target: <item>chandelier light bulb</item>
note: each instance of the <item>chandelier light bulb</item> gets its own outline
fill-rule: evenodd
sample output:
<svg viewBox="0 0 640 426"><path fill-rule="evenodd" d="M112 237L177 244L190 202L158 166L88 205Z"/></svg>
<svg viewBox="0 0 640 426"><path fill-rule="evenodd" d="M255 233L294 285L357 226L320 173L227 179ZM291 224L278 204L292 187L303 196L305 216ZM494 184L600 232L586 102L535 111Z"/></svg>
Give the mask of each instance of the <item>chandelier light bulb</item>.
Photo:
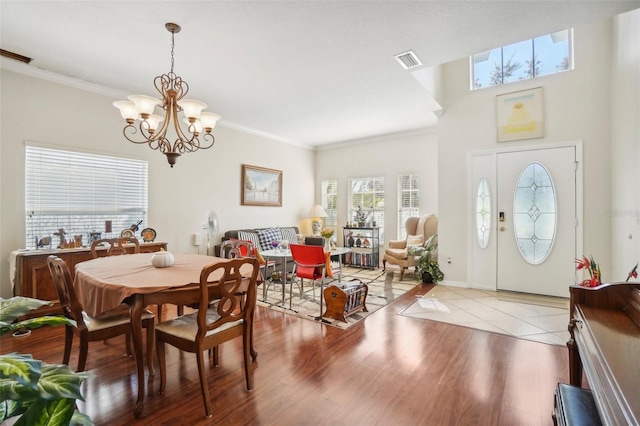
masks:
<svg viewBox="0 0 640 426"><path fill-rule="evenodd" d="M156 98L144 95L131 95L127 98L134 103L137 110L141 117L145 119L153 113L156 105L162 105L162 101Z"/></svg>
<svg viewBox="0 0 640 426"><path fill-rule="evenodd" d="M195 100L179 100L178 104L182 109L186 117L190 119L197 119L200 117L201 113L208 105L203 102ZM189 122L193 122L193 120L189 120Z"/></svg>
<svg viewBox="0 0 640 426"><path fill-rule="evenodd" d="M213 130L218 120L222 117L218 114L210 112L202 112L199 120L205 130L209 133Z"/></svg>
<svg viewBox="0 0 640 426"><path fill-rule="evenodd" d="M158 127L160 122L164 121L164 117L161 116L157 114L151 114L146 120L148 128L149 133L152 134L156 131Z"/></svg>
<svg viewBox="0 0 640 426"><path fill-rule="evenodd" d="M138 120L139 115L136 108L134 103L130 101L115 101L112 105L120 110L121 116L125 119L127 123L132 124L137 118Z"/></svg>
<svg viewBox="0 0 640 426"><path fill-rule="evenodd" d="M193 133L192 130L196 130L195 131L196 136L200 134L202 130L203 126L200 119L195 119L192 123L190 119L185 117L184 119L183 117L183 122L190 126L189 129L190 132Z"/></svg>

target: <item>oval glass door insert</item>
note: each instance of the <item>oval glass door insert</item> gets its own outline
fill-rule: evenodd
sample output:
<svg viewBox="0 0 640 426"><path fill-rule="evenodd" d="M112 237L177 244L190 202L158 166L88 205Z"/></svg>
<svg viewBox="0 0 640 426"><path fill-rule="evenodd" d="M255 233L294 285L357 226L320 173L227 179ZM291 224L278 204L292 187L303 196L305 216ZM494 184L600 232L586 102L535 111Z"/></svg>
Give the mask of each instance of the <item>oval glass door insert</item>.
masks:
<svg viewBox="0 0 640 426"><path fill-rule="evenodd" d="M519 177L516 185L513 208L514 228L514 233L519 250L525 260L531 264L539 264L545 261L551 251L555 237L557 220L557 203L554 186L551 177L545 167L538 163L531 163L524 168Z"/></svg>
<svg viewBox="0 0 640 426"><path fill-rule="evenodd" d="M479 246L483 249L487 247L489 240L491 228L491 202L488 184L485 178L481 178L478 185L476 205L476 217L477 239Z"/></svg>

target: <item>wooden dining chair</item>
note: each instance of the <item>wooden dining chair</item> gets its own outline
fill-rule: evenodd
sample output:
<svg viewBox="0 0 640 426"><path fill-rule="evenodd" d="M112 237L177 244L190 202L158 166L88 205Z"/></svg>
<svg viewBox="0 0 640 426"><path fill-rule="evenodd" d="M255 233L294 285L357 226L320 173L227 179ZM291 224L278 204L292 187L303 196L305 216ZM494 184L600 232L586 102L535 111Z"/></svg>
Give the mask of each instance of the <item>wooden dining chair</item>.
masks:
<svg viewBox="0 0 640 426"><path fill-rule="evenodd" d="M294 263L293 275L300 279L300 297L303 298L304 278L311 280L312 284L312 297L315 302L315 282L320 281L320 316L315 318L322 321L323 287L326 275L327 260L324 247L312 245L302 245L290 244L291 253Z"/></svg>
<svg viewBox="0 0 640 426"><path fill-rule="evenodd" d="M120 255L130 253L140 253L140 247L139 242L136 238L130 237L118 237L120 238L104 239L99 239L92 242L91 247L91 254L94 259L99 257L97 249L100 246L107 246L106 253L107 256ZM130 245L132 244L133 248L128 247L125 245Z"/></svg>
<svg viewBox="0 0 640 426"><path fill-rule="evenodd" d="M253 388L253 378L249 371L251 351L251 333L253 326L253 313L256 304L257 284L259 265L257 259L245 257L217 263L204 267L200 275L199 308L197 312L179 317L156 325L156 335L157 351L160 368L160 394L164 394L166 382L165 342L183 351L196 353L202 395L205 407L206 417L211 417L212 410L205 369L203 352L208 349L213 349L213 365L218 366L218 345L242 335L245 379L248 391ZM219 290L214 303L208 288L214 284ZM250 274L246 270L241 273L241 267L252 266ZM246 302L241 305L239 295L243 295ZM215 279L216 284L210 283Z"/></svg>
<svg viewBox="0 0 640 426"><path fill-rule="evenodd" d="M51 254L47 259L49 269L53 279L64 316L76 322L76 326L66 325L64 357L62 362L68 366L74 334L79 335L80 349L77 371L84 371L88 353L88 342L104 340L121 335L125 335L128 346L130 339L131 327L129 311L129 306L124 304L120 307L97 317L91 317L85 312L76 296L71 276L65 260ZM152 312L144 311L142 318L142 326L147 329L147 361L150 374L154 374L153 364L154 342L154 316Z"/></svg>

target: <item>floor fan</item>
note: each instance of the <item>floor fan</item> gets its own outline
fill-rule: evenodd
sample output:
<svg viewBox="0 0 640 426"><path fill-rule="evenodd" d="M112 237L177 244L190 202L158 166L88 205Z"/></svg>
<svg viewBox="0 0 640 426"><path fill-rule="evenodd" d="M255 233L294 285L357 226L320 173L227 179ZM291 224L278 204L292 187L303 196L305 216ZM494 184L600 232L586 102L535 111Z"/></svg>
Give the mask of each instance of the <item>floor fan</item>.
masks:
<svg viewBox="0 0 640 426"><path fill-rule="evenodd" d="M207 235L207 255L213 255L210 250L212 241L216 236L219 230L219 224L216 212L212 210L209 210L207 216L207 226L208 230Z"/></svg>

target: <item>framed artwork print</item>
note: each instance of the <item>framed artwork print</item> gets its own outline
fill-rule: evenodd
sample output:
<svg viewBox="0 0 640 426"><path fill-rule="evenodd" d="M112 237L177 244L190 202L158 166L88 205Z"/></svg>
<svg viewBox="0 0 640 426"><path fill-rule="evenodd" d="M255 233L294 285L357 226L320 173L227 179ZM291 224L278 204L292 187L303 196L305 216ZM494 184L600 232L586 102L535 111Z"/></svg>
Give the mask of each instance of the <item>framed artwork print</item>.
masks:
<svg viewBox="0 0 640 426"><path fill-rule="evenodd" d="M283 171L242 164L242 178L241 205L270 206L282 207L282 179Z"/></svg>
<svg viewBox="0 0 640 426"><path fill-rule="evenodd" d="M496 96L497 138L497 142L503 142L517 140L544 137L544 129L543 91L541 86L537 88L530 89Z"/></svg>

